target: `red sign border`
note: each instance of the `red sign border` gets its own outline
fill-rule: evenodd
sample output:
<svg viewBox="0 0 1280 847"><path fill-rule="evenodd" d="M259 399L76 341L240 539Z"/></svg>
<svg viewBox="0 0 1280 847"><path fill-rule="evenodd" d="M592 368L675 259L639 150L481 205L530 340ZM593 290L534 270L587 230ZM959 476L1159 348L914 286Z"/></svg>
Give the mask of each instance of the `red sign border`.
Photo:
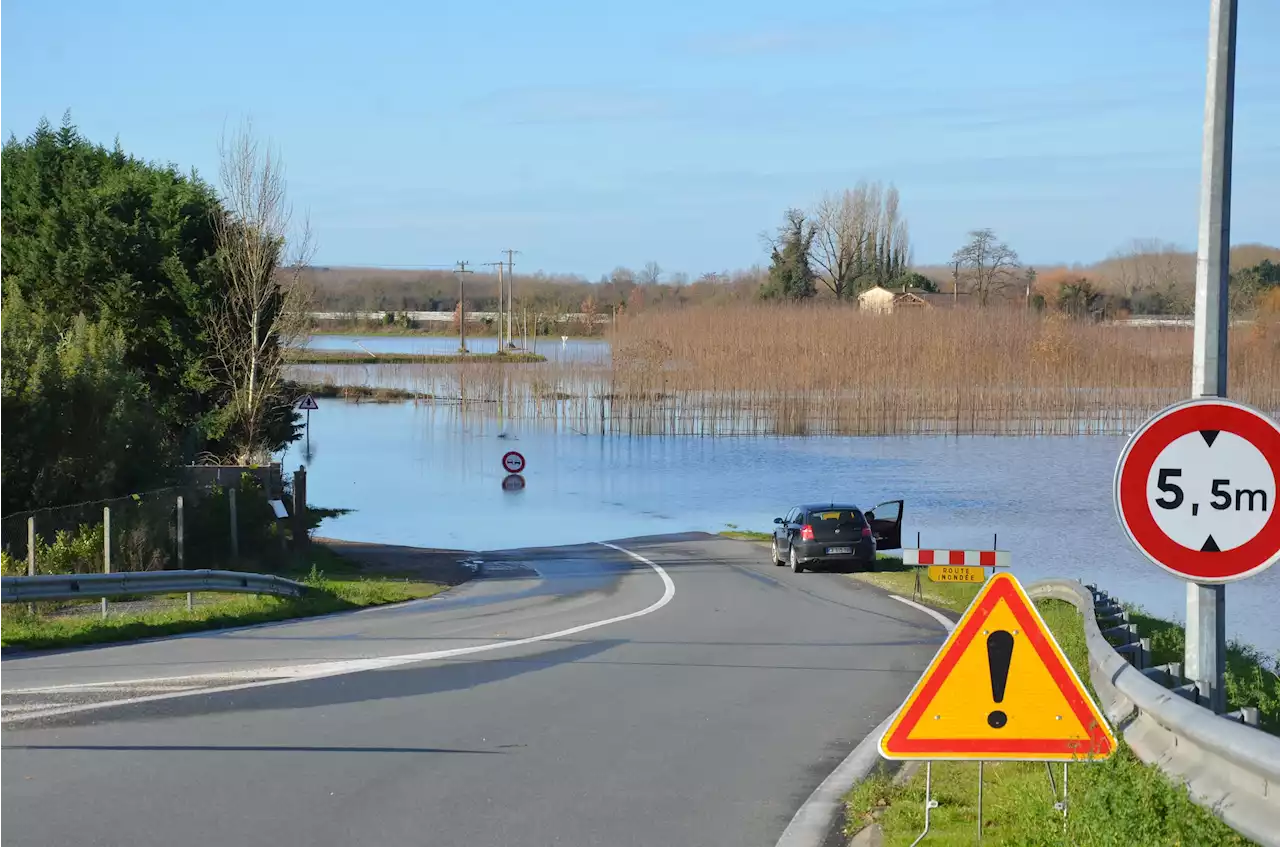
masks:
<svg viewBox="0 0 1280 847"><path fill-rule="evenodd" d="M1117 463L1114 479L1114 504L1118 519L1127 536L1142 554L1159 567L1181 578L1201 583L1226 583L1250 577L1265 570L1280 559L1280 509L1273 503L1271 517L1250 541L1229 550L1214 553L1192 550L1170 539L1156 523L1146 500L1147 482L1151 468L1160 452L1174 440L1190 432L1213 430L1232 432L1253 444L1267 458L1280 495L1280 425L1255 408L1223 398L1197 398L1172 405L1153 416L1131 436Z"/></svg>
<svg viewBox="0 0 1280 847"><path fill-rule="evenodd" d="M513 475L517 475L523 473L527 466L525 458L522 454L517 451L512 450L504 454L502 458L502 465L504 470ZM513 470L507 466L507 458L515 455L519 460L520 464L519 468Z"/></svg>
<svg viewBox="0 0 1280 847"><path fill-rule="evenodd" d="M946 652L907 706L904 714L881 739L880 750L896 759L944 759L975 760L993 756L1001 760L1013 760L1040 761L1039 756L1050 756L1054 760L1076 756L1083 759L1109 757L1114 751L1108 727L1099 724L1095 717L1096 705L1088 701L1083 684L1072 667L1063 663L1061 647L1056 652L1048 641L1053 637L1012 574L997 573L989 579L971 611L967 611L961 625L941 648ZM1080 724L1089 734L1089 739L910 739L910 734L920 722L948 675L977 635L1001 599L1006 603ZM1096 715L1105 721L1100 709Z"/></svg>

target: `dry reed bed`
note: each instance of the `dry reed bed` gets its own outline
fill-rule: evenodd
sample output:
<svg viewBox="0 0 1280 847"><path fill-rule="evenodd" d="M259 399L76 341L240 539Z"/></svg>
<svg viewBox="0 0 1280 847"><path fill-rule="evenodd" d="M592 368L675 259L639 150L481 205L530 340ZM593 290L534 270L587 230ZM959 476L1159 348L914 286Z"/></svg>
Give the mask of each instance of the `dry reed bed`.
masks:
<svg viewBox="0 0 1280 847"><path fill-rule="evenodd" d="M486 414L555 420L581 432L725 435L794 434L1116 434L1129 432L1154 411L1189 394L1192 336L1188 329L1120 327L1003 310L932 310L872 316L847 307L748 305L643 313L621 320L612 337L614 354L609 364L571 361L523 367L396 365L329 369L329 379L410 390ZM1280 325L1260 324L1232 335L1230 395L1275 414L1280 407Z"/></svg>

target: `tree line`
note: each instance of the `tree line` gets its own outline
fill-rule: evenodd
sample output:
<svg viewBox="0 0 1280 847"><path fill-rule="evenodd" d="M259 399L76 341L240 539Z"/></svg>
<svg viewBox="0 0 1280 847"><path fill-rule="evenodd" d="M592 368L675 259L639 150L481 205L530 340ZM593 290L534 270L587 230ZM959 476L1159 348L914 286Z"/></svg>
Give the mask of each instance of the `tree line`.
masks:
<svg viewBox="0 0 1280 847"><path fill-rule="evenodd" d="M111 149L86 140L66 115L58 129L43 120L25 140L10 136L3 147L2 274L2 397L5 438L2 464L4 513L117 496L173 482L179 465L207 458L245 462L262 461L297 437L299 426L281 364L281 348L304 327L292 317L310 308L299 275L307 257L292 240L279 159L255 141L247 125L223 142L218 184L128 155L117 142Z"/></svg>

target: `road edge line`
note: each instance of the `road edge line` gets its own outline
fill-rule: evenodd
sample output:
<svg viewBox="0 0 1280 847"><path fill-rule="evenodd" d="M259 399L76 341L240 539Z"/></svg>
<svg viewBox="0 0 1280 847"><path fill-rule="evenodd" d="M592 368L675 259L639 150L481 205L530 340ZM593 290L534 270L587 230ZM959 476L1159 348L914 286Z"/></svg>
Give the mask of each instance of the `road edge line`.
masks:
<svg viewBox="0 0 1280 847"><path fill-rule="evenodd" d="M608 542L595 542L623 553L652 568L664 583L664 593L658 600L641 610L540 635L465 647L394 656L349 660L271 669L287 675L290 670L301 671L278 678L139 697L17 714L0 720L4 724L13 724L109 708L205 694L212 694L381 669L419 662L450 658L552 640L647 615L666 606L675 597L675 585L669 574L661 566L634 552ZM96 686L197 680L211 676L226 677L236 673L251 675L253 671L198 675L87 684ZM9 693L40 693L41 689L17 689Z"/></svg>
<svg viewBox="0 0 1280 847"><path fill-rule="evenodd" d="M776 847L821 847L826 841L839 810L842 796L854 785L866 777L880 759L878 747L879 740L897 713L896 709L869 733L868 733L801 805L776 843ZM890 594L892 598L928 614L944 626L949 634L956 624L937 611L900 596Z"/></svg>

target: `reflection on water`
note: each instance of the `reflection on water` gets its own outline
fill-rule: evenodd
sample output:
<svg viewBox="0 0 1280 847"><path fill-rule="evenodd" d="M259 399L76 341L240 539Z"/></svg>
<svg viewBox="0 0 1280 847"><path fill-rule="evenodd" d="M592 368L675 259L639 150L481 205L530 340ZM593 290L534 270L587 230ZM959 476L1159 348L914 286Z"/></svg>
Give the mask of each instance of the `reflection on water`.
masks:
<svg viewBox="0 0 1280 847"><path fill-rule="evenodd" d="M435 354L451 354L458 351L459 339L455 336L424 336L338 335L315 334L308 338L307 349L365 351L374 353ZM529 341L528 349L544 356L550 361L574 361L607 362L609 358L609 344L602 339L571 339L563 341L558 337L540 337ZM472 337L467 338L467 348L474 353L494 353L499 348L496 337Z"/></svg>
<svg viewBox="0 0 1280 847"><path fill-rule="evenodd" d="M919 532L924 546L979 546L998 535L999 547L1013 551L1014 571L1023 580L1055 576L1083 579L1154 612L1182 619L1185 603L1184 584L1140 558L1123 536L1112 510L1112 472L1124 440L1117 438L855 438L742 438L585 436L564 425L463 416L451 408L412 404L366 405L323 400L311 417L312 462L308 497L317 505L355 508L356 512L325 523L322 533L351 540L482 550L564 544L659 533L724 529L727 524L768 531L773 517L804 500L849 499L867 506L899 497L907 499L904 538L911 543ZM1229 632L1268 651L1280 651L1280 630L1269 609L1280 600L1280 567L1227 589ZM524 491L504 492L501 456L514 448L527 459ZM299 466L300 444L285 457L286 469Z"/></svg>

